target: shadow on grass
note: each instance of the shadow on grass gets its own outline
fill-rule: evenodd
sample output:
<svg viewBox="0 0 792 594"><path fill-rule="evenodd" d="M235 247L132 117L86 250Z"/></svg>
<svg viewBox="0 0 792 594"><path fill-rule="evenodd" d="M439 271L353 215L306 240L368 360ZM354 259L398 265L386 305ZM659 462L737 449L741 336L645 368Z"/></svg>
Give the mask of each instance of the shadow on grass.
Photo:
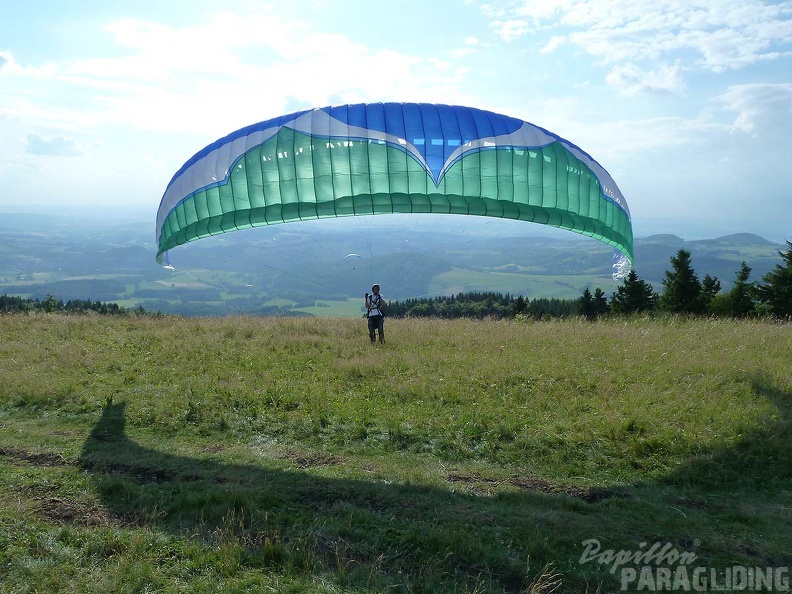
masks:
<svg viewBox="0 0 792 594"><path fill-rule="evenodd" d="M233 550L238 565L314 575L329 574L336 583L411 592L479 591L484 592L526 592L544 564L552 562L565 574L566 592L591 591L590 583L617 588L616 577L591 565L580 566L581 541L607 533L628 546L656 534L653 522L662 525L660 538L685 550L692 539L685 524L645 516L661 506L640 499L648 494L655 499L667 496L651 493L653 485L638 485L611 491L552 493L549 484L534 480L512 483L524 489L494 496L474 496L432 487L390 484L383 481L327 478L297 469L287 470L203 460L143 447L125 436L125 404L108 404L84 445L79 463L91 474L104 503L123 524L160 529L222 549ZM661 481L664 493L670 485L688 493L728 492L737 488L753 497L770 485L789 490L792 470L792 397L762 378L753 379L754 390L775 404L779 414L726 448L701 453ZM688 514L697 514L697 527L718 522L716 514L690 499ZM756 558L772 558L757 550Z"/></svg>
<svg viewBox="0 0 792 594"><path fill-rule="evenodd" d="M428 487L390 484L383 482L320 477L301 470L285 470L196 459L142 447L125 435L125 404L108 404L84 445L79 464L91 473L102 499L122 524L162 529L209 545L235 549L240 565L313 574L332 574L335 580L378 588L387 586L406 591L523 591L530 581L526 565L527 555L547 556L549 552L520 545L534 541L537 520L531 494L510 498L481 498ZM545 510L567 506L569 497L559 496ZM462 583L470 590L449 586Z"/></svg>
<svg viewBox="0 0 792 594"><path fill-rule="evenodd" d="M792 394L779 389L767 377L756 375L749 378L754 393L772 403L778 412L777 417L764 419L761 425L749 429L728 446L704 452L690 460L677 471L667 476L662 482L680 486L692 486L706 491L768 490L774 488L789 490L792 485Z"/></svg>

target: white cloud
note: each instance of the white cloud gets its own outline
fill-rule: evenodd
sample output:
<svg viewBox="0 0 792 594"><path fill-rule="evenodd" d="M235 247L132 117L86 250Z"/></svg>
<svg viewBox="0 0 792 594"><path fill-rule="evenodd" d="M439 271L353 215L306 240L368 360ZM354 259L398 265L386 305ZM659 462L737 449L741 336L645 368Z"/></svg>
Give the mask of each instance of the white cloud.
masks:
<svg viewBox="0 0 792 594"><path fill-rule="evenodd" d="M197 128L212 136L283 113L289 105L319 106L330 103L386 100L431 100L438 94L451 92L465 72L442 60L425 59L396 50L373 50L342 35L317 32L304 22L288 22L270 13L234 14L226 12L213 15L200 26L179 28L133 19L114 21L105 28L124 52L121 56L54 63L39 68L24 68L16 64L9 52L3 53L2 76L13 66L13 85L0 89L0 112L26 117L32 126L43 125L62 128L124 126L159 132L195 132ZM70 108L60 107L57 111L49 104L56 99L63 104L73 97Z"/></svg>
<svg viewBox="0 0 792 594"><path fill-rule="evenodd" d="M456 50L451 51L451 57L456 60L472 55L478 51L469 47L465 48L461 48Z"/></svg>
<svg viewBox="0 0 792 594"><path fill-rule="evenodd" d="M450 53L453 59L460 59L480 51L482 44L481 40L473 36L469 36L463 39L463 43L464 47L454 50Z"/></svg>
<svg viewBox="0 0 792 594"><path fill-rule="evenodd" d="M684 66L717 72L732 69L738 69L760 61L777 59L792 52L792 1L766 2L759 0L557 0L550 2L523 1L510 9L504 8L493 27L498 30L512 20L530 18L545 30L558 32L545 49L551 50L566 42L601 60L605 64L642 60L657 60L670 55L676 58L685 53L694 54ZM530 31L527 26L510 28L508 42Z"/></svg>
<svg viewBox="0 0 792 594"><path fill-rule="evenodd" d="M521 37L529 31L528 23L523 20L508 20L506 21L493 21L490 26L495 32L497 36L505 42L509 43Z"/></svg>
<svg viewBox="0 0 792 594"><path fill-rule="evenodd" d="M521 17L529 17L536 23L556 17L556 15L565 13L573 9L579 9L582 3L577 0L555 0L552 2L537 2L529 0L523 0L523 2L518 2L514 8L514 12Z"/></svg>
<svg viewBox="0 0 792 594"><path fill-rule="evenodd" d="M677 115L652 115L647 112L640 112L635 116L591 117L586 108L587 98L582 95L577 97L544 96L539 100L526 104L522 110L518 108L500 110L505 113L528 120L549 130L582 148L613 174L617 182L624 177L644 175L640 169L647 161L657 165L655 161L658 155L685 150L700 151L702 146L709 143L718 144L729 138L731 122L719 120L713 110L703 110L688 117Z"/></svg>
<svg viewBox="0 0 792 594"><path fill-rule="evenodd" d="M566 42L565 37L561 36L553 36L541 50L541 53L550 53L554 51Z"/></svg>
<svg viewBox="0 0 792 594"><path fill-rule="evenodd" d="M76 117L73 111L40 98L31 99L11 93L7 94L0 92L0 116L18 121L33 122L37 125L50 128L71 129L82 127L84 123L80 118Z"/></svg>
<svg viewBox="0 0 792 594"><path fill-rule="evenodd" d="M506 14L507 10L505 7L500 7L498 4L500 3L482 3L479 8L484 15L489 18L493 19L497 19L502 18Z"/></svg>
<svg viewBox="0 0 792 594"><path fill-rule="evenodd" d="M680 67L678 63L672 66L662 65L657 69L650 71L645 70L631 63L627 63L623 65L615 66L607 76L605 80L622 94L628 96L635 95L645 91L667 93L679 95L683 94L685 85L680 74Z"/></svg>
<svg viewBox="0 0 792 594"><path fill-rule="evenodd" d="M579 141L592 151L592 155L606 167L629 162L637 155L644 157L651 154L666 153L672 150L694 150L716 138L728 136L729 127L713 120L708 112L704 112L691 119L676 117L655 117L640 119L629 119L580 125ZM628 167L629 175L641 175L640 171Z"/></svg>
<svg viewBox="0 0 792 594"><path fill-rule="evenodd" d="M778 84L757 84L735 85L731 87L715 100L727 111L736 113L732 127L733 131L757 136L759 126L763 124L765 129L772 128L777 132L779 127L792 131L792 83L782 83Z"/></svg>
<svg viewBox="0 0 792 594"><path fill-rule="evenodd" d="M83 153L75 140L62 136L57 136L45 137L34 133L27 135L26 152L37 155L60 156L77 156Z"/></svg>
<svg viewBox="0 0 792 594"><path fill-rule="evenodd" d="M5 68L10 68L13 64L13 57L10 51L0 51L0 72Z"/></svg>

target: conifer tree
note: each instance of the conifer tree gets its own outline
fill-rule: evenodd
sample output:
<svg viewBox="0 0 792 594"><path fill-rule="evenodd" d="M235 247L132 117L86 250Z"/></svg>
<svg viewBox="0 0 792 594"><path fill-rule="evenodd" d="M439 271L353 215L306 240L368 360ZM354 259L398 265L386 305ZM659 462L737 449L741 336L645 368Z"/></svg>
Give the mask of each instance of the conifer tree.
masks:
<svg viewBox="0 0 792 594"><path fill-rule="evenodd" d="M702 281L701 290L702 310L709 312L710 310L710 306L715 296L719 294L721 289L721 284L718 278L707 274Z"/></svg>
<svg viewBox="0 0 792 594"><path fill-rule="evenodd" d="M593 295L587 287L582 295L577 301L577 310L580 315L584 315L589 320L593 320L597 319L599 315L605 314L609 312L610 308L608 304L606 295L601 288L597 287Z"/></svg>
<svg viewBox="0 0 792 594"><path fill-rule="evenodd" d="M763 283L757 286L757 292L759 300L766 305L773 315L781 317L787 317L792 316L792 241L787 241L788 250L778 252L785 263L776 265L775 269L766 274L763 278Z"/></svg>
<svg viewBox="0 0 792 594"><path fill-rule="evenodd" d="M738 317L744 317L749 315L755 310L755 303L754 298L755 288L752 283L748 283L748 278L750 277L751 269L744 260L737 274L734 286L729 293L729 304L731 315Z"/></svg>
<svg viewBox="0 0 792 594"><path fill-rule="evenodd" d="M519 295L514 301L512 307L512 311L513 315L517 315L524 314L528 308L528 304L522 295Z"/></svg>
<svg viewBox="0 0 792 594"><path fill-rule="evenodd" d="M676 313L698 313L703 312L702 285L692 267L691 260L691 253L681 248L676 255L670 259L672 270L666 271L663 283L665 289L660 298L660 305L663 310Z"/></svg>
<svg viewBox="0 0 792 594"><path fill-rule="evenodd" d="M623 283L612 296L610 305L613 312L623 314L630 314L643 311L650 311L654 309L657 300L657 296L651 284L639 278L635 270L631 270L625 278Z"/></svg>
<svg viewBox="0 0 792 594"><path fill-rule="evenodd" d="M603 290L599 287L597 287L594 292L593 301L595 315L598 316L606 314L610 311L610 307L608 303L607 298Z"/></svg>
<svg viewBox="0 0 792 594"><path fill-rule="evenodd" d="M578 300L577 305L578 313L586 317L586 319L591 320L596 319L596 312L594 299L590 291L587 287L581 296Z"/></svg>

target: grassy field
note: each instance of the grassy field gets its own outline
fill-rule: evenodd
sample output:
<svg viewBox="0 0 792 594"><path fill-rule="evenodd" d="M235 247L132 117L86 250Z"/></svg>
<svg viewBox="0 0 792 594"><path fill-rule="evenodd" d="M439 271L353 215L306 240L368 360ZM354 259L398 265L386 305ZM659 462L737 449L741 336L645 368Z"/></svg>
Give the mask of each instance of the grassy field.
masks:
<svg viewBox="0 0 792 594"><path fill-rule="evenodd" d="M429 285L429 296L474 292L492 292L522 295L528 299L541 298L577 299L588 286L601 288L608 296L616 290L620 284L610 277L606 277L582 274L578 275L533 275L508 272L463 270L458 268L448 272L437 275Z"/></svg>
<svg viewBox="0 0 792 594"><path fill-rule="evenodd" d="M302 312L321 317L336 317L361 318L365 312L364 301L362 297L360 298L350 298L344 301L336 300L318 300L313 307L294 308L294 312Z"/></svg>
<svg viewBox="0 0 792 594"><path fill-rule="evenodd" d="M463 593L618 592L628 570L688 567L672 557L618 563L604 551L645 552L656 543L719 575L732 567L785 568L792 563L792 326L770 322L678 319L581 322L387 320L387 345L370 346L362 319L0 316L0 592L124 592ZM595 539L601 547L599 557L588 554ZM642 591L634 580L623 591Z"/></svg>

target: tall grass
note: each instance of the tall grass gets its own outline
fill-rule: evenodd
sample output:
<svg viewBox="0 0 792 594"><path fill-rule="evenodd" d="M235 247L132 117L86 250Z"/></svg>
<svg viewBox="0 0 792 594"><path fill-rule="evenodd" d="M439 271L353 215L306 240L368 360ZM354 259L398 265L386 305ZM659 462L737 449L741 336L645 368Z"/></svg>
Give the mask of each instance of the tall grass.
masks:
<svg viewBox="0 0 792 594"><path fill-rule="evenodd" d="M387 345L369 345L364 321L348 319L262 318L193 319L173 317L121 318L37 315L0 317L0 565L8 569L0 592L23 591L220 591L443 592L613 591L620 582L607 566L579 562L584 539L598 538L605 548L635 550L641 542L668 542L697 554L710 566L790 564L792 494L792 327L763 321L644 319L527 323L511 321L387 320Z"/></svg>

